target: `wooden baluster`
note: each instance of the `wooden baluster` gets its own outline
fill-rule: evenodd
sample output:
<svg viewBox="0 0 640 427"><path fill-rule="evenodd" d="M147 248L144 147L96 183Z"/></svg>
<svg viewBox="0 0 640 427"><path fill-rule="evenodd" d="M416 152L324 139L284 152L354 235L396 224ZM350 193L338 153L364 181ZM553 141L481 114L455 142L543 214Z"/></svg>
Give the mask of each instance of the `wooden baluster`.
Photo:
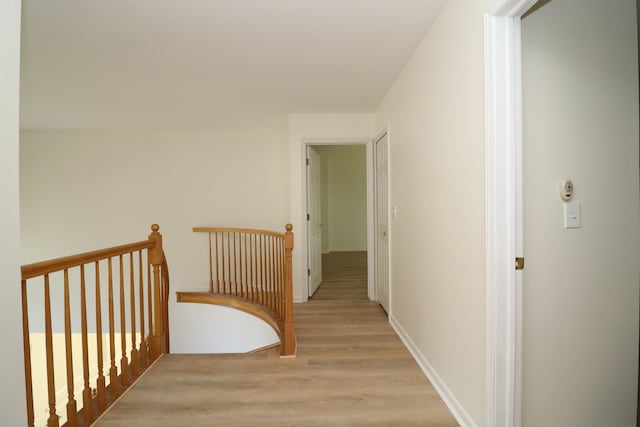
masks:
<svg viewBox="0 0 640 427"><path fill-rule="evenodd" d="M237 294L241 297L244 297L243 273L243 264L242 247L242 243L243 233L238 233L236 239L237 247L238 247L237 251L238 261L238 278L237 280L239 289Z"/></svg>
<svg viewBox="0 0 640 427"><path fill-rule="evenodd" d="M270 297L271 299L270 290L270 276L269 259L270 255L269 240L269 236L263 235L264 239L264 259L265 277L263 285L265 293L265 298L264 303L268 308L270 305Z"/></svg>
<svg viewBox="0 0 640 427"><path fill-rule="evenodd" d="M148 258L147 267L147 294L148 302L147 306L148 322L148 335L146 340L147 352L147 363L149 363L153 360L152 357L150 345L151 345L151 337L153 333L152 327L153 323L153 318L152 285L151 262L151 250L148 250L147 254Z"/></svg>
<svg viewBox="0 0 640 427"><path fill-rule="evenodd" d="M96 384L97 407L99 413L106 408L106 382L103 371L104 367L102 322L101 301L100 276L99 269L99 261L95 261L95 266L96 312L96 331L97 353L97 362L98 376Z"/></svg>
<svg viewBox="0 0 640 427"><path fill-rule="evenodd" d="M130 284L130 305L131 327L131 352L130 356L131 362L131 372L133 378L139 375L138 357L136 331L136 323L135 300L135 290L134 257L134 252L129 252Z"/></svg>
<svg viewBox="0 0 640 427"><path fill-rule="evenodd" d="M245 241L246 233L240 233L239 236L239 274L240 292L240 296L244 298L246 297L245 290L245 284L246 280L245 275L245 264L244 266L245 256L243 250L243 246Z"/></svg>
<svg viewBox="0 0 640 427"><path fill-rule="evenodd" d="M275 235L273 238L272 236L273 252L273 260L272 264L274 281L273 279L274 304L273 309L277 314L278 310L279 300L278 286L279 288L278 277L278 239Z"/></svg>
<svg viewBox="0 0 640 427"><path fill-rule="evenodd" d="M27 285L27 281L23 279L21 282L22 302L23 339L24 355L25 382L26 390L27 416L28 427L34 427L34 414L33 391L31 357L30 334L28 310Z"/></svg>
<svg viewBox="0 0 640 427"><path fill-rule="evenodd" d="M220 278L219 257L219 253L218 243L219 237L217 232L214 234L216 246L215 256L216 270L216 276L217 280L216 285L216 292L220 294ZM211 259L210 263L214 262Z"/></svg>
<svg viewBox="0 0 640 427"><path fill-rule="evenodd" d="M273 261L272 240L271 236L266 236L267 242L267 288L270 292L267 294L269 298L267 301L267 307L273 309Z"/></svg>
<svg viewBox="0 0 640 427"><path fill-rule="evenodd" d="M269 290L268 294L269 298L267 301L267 307L273 310L273 238L270 236L266 236L267 242L267 287Z"/></svg>
<svg viewBox="0 0 640 427"><path fill-rule="evenodd" d="M217 264L218 260L216 257L216 267L218 279L218 294L224 294L224 267L225 263L224 258L224 233L216 232L216 245L218 245L218 239L219 241L219 246L216 246L216 252L219 247L220 255L220 268Z"/></svg>
<svg viewBox="0 0 640 427"><path fill-rule="evenodd" d="M114 312L114 299L113 286L112 263L112 258L108 258L108 263L108 305L109 323L110 365L109 373L110 383L109 390L113 399L119 395L118 378L115 357L115 338L114 331L115 327L114 320L115 313Z"/></svg>
<svg viewBox="0 0 640 427"><path fill-rule="evenodd" d="M247 267L247 273L246 271L247 279L247 296L250 300L252 297L252 271L253 267L252 262L253 257L252 250L252 234L248 233L247 238L248 241L247 246L246 254L247 260L246 259Z"/></svg>
<svg viewBox="0 0 640 427"><path fill-rule="evenodd" d="M139 251L139 275L140 273L139 282L139 294L140 316L140 342L139 361L140 369L143 370L147 365L147 349L145 333L145 321L144 298L144 276L143 272L142 251Z"/></svg>
<svg viewBox="0 0 640 427"><path fill-rule="evenodd" d="M271 254L270 271L271 269L271 296L272 294L271 303L271 309L276 311L276 273L275 242L275 237L271 236L270 238Z"/></svg>
<svg viewBox="0 0 640 427"><path fill-rule="evenodd" d="M240 286L239 295L240 297L244 297L244 283L243 254L242 249L244 233L238 233L237 239L238 243L238 255L239 259L238 263L239 279L239 288Z"/></svg>
<svg viewBox="0 0 640 427"><path fill-rule="evenodd" d="M220 232L221 246L220 260L222 267L222 294L226 294L226 282L227 284L226 275L225 251L225 234L224 232Z"/></svg>
<svg viewBox="0 0 640 427"><path fill-rule="evenodd" d="M77 407L74 392L73 356L72 345L72 330L70 311L69 278L68 273L68 269L64 269L64 311L65 333L65 348L66 362L67 384L67 422L70 427L77 426Z"/></svg>
<svg viewBox="0 0 640 427"><path fill-rule="evenodd" d="M234 295L236 296L240 296L239 290L238 273L238 260L237 243L237 239L238 237L236 232L234 232L233 235L233 247L234 269L234 284L235 288Z"/></svg>
<svg viewBox="0 0 640 427"><path fill-rule="evenodd" d="M253 300L259 303L260 295L259 278L260 274L259 263L260 265L259 244L259 235L255 233L254 238L254 268L255 266L254 273L254 293L255 295Z"/></svg>
<svg viewBox="0 0 640 427"><path fill-rule="evenodd" d="M244 258L241 250L241 257L243 268L242 267L243 275L242 273L243 281L242 279L243 287L243 297L248 298L248 283L247 285L248 279L247 248L247 233L242 233L244 248Z"/></svg>
<svg viewBox="0 0 640 427"><path fill-rule="evenodd" d="M233 295L238 297L238 278L237 251L237 246L236 244L237 240L237 236L235 232L232 234L233 238L233 253L234 275L234 291Z"/></svg>
<svg viewBox="0 0 640 427"><path fill-rule="evenodd" d="M281 304L280 317L284 320L286 292L285 291L286 280L285 273L285 241L284 236L281 240Z"/></svg>
<svg viewBox="0 0 640 427"><path fill-rule="evenodd" d="M275 311L279 314L279 308L281 299L280 292L280 285L281 281L280 274L280 238L276 237L274 240L275 250L275 266L274 264L275 272L275 282L276 304Z"/></svg>
<svg viewBox="0 0 640 427"><path fill-rule="evenodd" d="M295 355L296 348L293 315L293 300L292 277L292 253L294 241L291 224L287 224L285 236L285 305L284 332L282 338L281 355L286 356L290 356Z"/></svg>
<svg viewBox="0 0 640 427"><path fill-rule="evenodd" d="M259 283L258 283L260 295L259 302L264 305L265 297L264 282L265 278L264 271L264 260L263 235L259 235L259 243L260 277Z"/></svg>
<svg viewBox="0 0 640 427"><path fill-rule="evenodd" d="M279 261L279 276L280 274L279 283L279 299L280 303L278 312L280 317L280 319L284 319L284 313L283 309L284 305L284 249L284 240L282 237L279 241L279 253L278 257Z"/></svg>
<svg viewBox="0 0 640 427"><path fill-rule="evenodd" d="M44 279L45 318L45 331L46 353L47 376L49 415L47 422L47 427L59 427L59 418L56 412L55 379L53 352L53 341L52 332L51 309L49 274L45 274Z"/></svg>
<svg viewBox="0 0 640 427"><path fill-rule="evenodd" d="M274 282L273 281L274 295L274 306L273 308L276 313L278 312L279 302L279 278L278 267L279 263L278 254L278 247L279 241L277 236L272 237L273 241L273 263L272 263Z"/></svg>
<svg viewBox="0 0 640 427"><path fill-rule="evenodd" d="M209 243L209 262L210 282L209 291L213 293L214 292L213 281L213 266L212 249L212 245L211 232L208 233Z"/></svg>
<svg viewBox="0 0 640 427"><path fill-rule="evenodd" d="M82 349L83 371L84 388L82 393L83 411L83 417L86 424L89 424L93 417L93 413L92 396L90 384L89 362L89 358L87 318L86 295L85 270L84 265L80 266L81 321Z"/></svg>
<svg viewBox="0 0 640 427"><path fill-rule="evenodd" d="M269 292L269 276L268 265L269 257L268 240L268 236L262 235L263 241L263 260L264 280L262 285L263 287L264 295L263 304L268 306L268 300L270 296L268 290Z"/></svg>
<svg viewBox="0 0 640 427"><path fill-rule="evenodd" d="M270 264L271 274L270 272L272 278L271 283L271 291L272 297L271 308L273 311L277 311L277 284L276 280L277 274L276 265L277 261L276 256L276 237L272 236L270 237L271 253L271 260Z"/></svg>
<svg viewBox="0 0 640 427"><path fill-rule="evenodd" d="M236 238L237 245L238 267L238 285L239 289L238 292L238 296L244 297L244 283L243 285L244 280L243 275L244 277L243 268L243 254L242 250L244 233L238 232Z"/></svg>
<svg viewBox="0 0 640 427"><path fill-rule="evenodd" d="M265 244L266 250L265 259L266 271L265 269L266 277L265 285L266 289L266 303L267 307L271 308L271 300L272 296L271 291L271 250L270 245L271 241L270 236L265 236Z"/></svg>
<svg viewBox="0 0 640 427"><path fill-rule="evenodd" d="M262 235L261 236L263 240L263 262L264 278L262 284L264 298L262 304L268 307L269 305L269 297L270 299L269 290L269 271L268 267L269 259L269 245L268 236Z"/></svg>
<svg viewBox="0 0 640 427"><path fill-rule="evenodd" d="M227 261L228 281L229 287L228 291L228 295L232 295L231 274L231 254L230 249L231 245L230 238L231 240L230 234L228 231L227 234L226 240L227 246Z"/></svg>
<svg viewBox="0 0 640 427"><path fill-rule="evenodd" d="M259 272L258 267L258 239L257 234L253 234L252 237L252 300L257 302L259 299L259 290L257 285L258 281Z"/></svg>
<svg viewBox="0 0 640 427"><path fill-rule="evenodd" d="M266 279L265 283L266 293L266 303L267 307L271 308L271 301L272 297L271 286L271 274L272 270L271 265L272 260L271 259L271 240L270 236L265 236L266 256Z"/></svg>
<svg viewBox="0 0 640 427"><path fill-rule="evenodd" d="M234 292L233 289L232 274L232 270L231 259L232 255L231 250L232 245L231 236L231 232L227 232L227 256L228 266L229 286L228 294L233 296Z"/></svg>
<svg viewBox="0 0 640 427"><path fill-rule="evenodd" d="M248 260L249 268L248 275L249 273L248 282L248 286L249 298L253 300L254 296L254 273L253 266L255 257L254 256L253 248L254 234L249 234L249 245Z"/></svg>
<svg viewBox="0 0 640 427"><path fill-rule="evenodd" d="M232 277L233 275L233 266L231 262L233 256L232 253L232 234L230 231L227 235L228 241L227 239L228 249L228 255L229 277L229 295L234 295L234 289Z"/></svg>
<svg viewBox="0 0 640 427"><path fill-rule="evenodd" d="M283 255L282 250L282 239L278 237L277 242L277 276L278 299L277 297L278 303L277 312L281 320L282 318L282 300L283 302L282 285L283 280L282 271L282 259Z"/></svg>
<svg viewBox="0 0 640 427"><path fill-rule="evenodd" d="M226 235L225 231L220 233L221 239L221 257L220 261L222 265L222 293L227 295L227 282L228 284L227 275L227 269L226 256L227 250L225 249L226 245Z"/></svg>
<svg viewBox="0 0 640 427"><path fill-rule="evenodd" d="M120 367L121 377L121 382L123 387L128 386L130 382L128 364L128 359L126 353L126 328L125 305L125 296L124 273L123 254L119 255L119 295L120 317L120 325L121 335L120 339L121 351Z"/></svg>

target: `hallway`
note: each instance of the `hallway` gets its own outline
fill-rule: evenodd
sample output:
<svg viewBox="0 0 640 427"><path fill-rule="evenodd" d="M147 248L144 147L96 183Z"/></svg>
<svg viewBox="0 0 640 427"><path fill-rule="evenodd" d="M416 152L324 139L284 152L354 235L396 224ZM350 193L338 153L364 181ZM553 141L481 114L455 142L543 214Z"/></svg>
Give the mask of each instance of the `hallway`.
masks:
<svg viewBox="0 0 640 427"><path fill-rule="evenodd" d="M335 252L322 255L322 283L318 290L313 296L311 300L314 302L318 301L331 300L335 301L360 300L368 301L367 288L367 252L361 251L356 252Z"/></svg>
<svg viewBox="0 0 640 427"><path fill-rule="evenodd" d="M366 275L366 254L359 251L325 255L323 283L309 303L295 305L296 330L298 338L297 358L280 359L274 350L246 355L165 355L142 378L95 426L279 426L458 426L455 420L388 323L384 312L379 305L367 300Z"/></svg>

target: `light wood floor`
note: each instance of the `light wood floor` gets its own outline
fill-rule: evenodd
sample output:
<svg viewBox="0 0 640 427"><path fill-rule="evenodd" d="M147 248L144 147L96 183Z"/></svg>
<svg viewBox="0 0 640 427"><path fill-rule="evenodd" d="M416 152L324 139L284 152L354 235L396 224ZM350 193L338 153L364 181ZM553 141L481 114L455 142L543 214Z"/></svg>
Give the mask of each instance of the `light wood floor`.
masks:
<svg viewBox="0 0 640 427"><path fill-rule="evenodd" d="M309 303L296 305L295 312L298 352L296 359L279 359L275 351L246 355L165 355L96 425L101 427L114 426L263 426L267 427L306 426L454 426L458 425L417 365L389 325L384 311L378 305L367 300L366 277L366 253L334 253L325 257L323 283Z"/></svg>

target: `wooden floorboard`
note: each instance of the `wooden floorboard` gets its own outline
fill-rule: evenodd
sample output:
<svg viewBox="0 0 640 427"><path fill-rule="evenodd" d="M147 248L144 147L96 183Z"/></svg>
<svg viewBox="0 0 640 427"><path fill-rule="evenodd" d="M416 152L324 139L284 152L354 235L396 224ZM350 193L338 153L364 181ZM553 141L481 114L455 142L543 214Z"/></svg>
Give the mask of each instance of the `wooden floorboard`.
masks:
<svg viewBox="0 0 640 427"><path fill-rule="evenodd" d="M227 426L231 427L260 426L272 427L301 426L458 426L455 420L388 323L386 315L379 305L367 300L366 269L366 252L333 253L323 257L323 283L308 304L295 305L295 315L298 349L297 358L279 359L277 349L249 355L166 355L95 425L100 427L121 426Z"/></svg>

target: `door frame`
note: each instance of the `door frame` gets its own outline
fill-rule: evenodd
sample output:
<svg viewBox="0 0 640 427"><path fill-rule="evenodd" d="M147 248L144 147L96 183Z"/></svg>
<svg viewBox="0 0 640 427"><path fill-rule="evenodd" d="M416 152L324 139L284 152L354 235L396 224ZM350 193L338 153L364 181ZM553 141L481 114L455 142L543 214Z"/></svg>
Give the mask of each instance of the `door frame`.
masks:
<svg viewBox="0 0 640 427"><path fill-rule="evenodd" d="M367 278L368 296L369 300L376 301L375 286L374 229L374 203L373 158L373 140L370 138L339 138L335 139L319 138L303 138L300 163L304 167L303 180L303 184L301 190L302 216L299 223L306 225L302 229L305 244L301 246L301 256L303 260L308 260L308 227L306 226L307 200L307 189L306 156L308 146L327 145L364 145L366 156L366 181L367 203ZM308 290L308 279L303 296L305 302L309 299Z"/></svg>
<svg viewBox="0 0 640 427"><path fill-rule="evenodd" d="M310 177L311 177L310 170L311 167L314 163L309 153L314 152L320 161L320 154L314 149L312 145L305 145L305 157L309 160L306 164L306 177L305 175L307 202L305 208L305 212L310 213L312 218L313 218L316 212L312 212L310 208L312 204L310 198L309 186L311 186ZM313 275L307 273L307 293L310 298L322 283L322 266L320 266L320 282L312 292L312 281L312 277L315 278L317 272L313 271L311 267L313 256L311 255L312 247L312 239L307 237L307 255L306 264L308 272L313 272ZM306 234L308 237L311 233L310 229L311 222L307 217L306 226ZM320 265L322 263L322 242L320 242ZM320 204L317 209L322 210L322 199L321 194L317 196L320 198ZM319 170L320 179L322 177L322 169L320 164L316 166ZM322 225L320 225L320 234L322 238Z"/></svg>
<svg viewBox="0 0 640 427"><path fill-rule="evenodd" d="M392 275L391 268L391 254L392 250L391 227L391 201L390 156L390 134L389 127L385 126L376 136L372 142L373 160L373 182L374 204L373 208L374 216L374 259L377 264L378 257L377 236L377 226L378 222L377 213L377 206L378 202L377 197L377 149L376 145L386 134L387 142L387 232L387 264L388 308L387 316L392 317L392 303L391 280ZM379 302L376 285L377 277L374 277L374 300Z"/></svg>
<svg viewBox="0 0 640 427"><path fill-rule="evenodd" d="M522 388L522 271L515 271L515 256L523 256L522 173L522 121L521 18L538 0L495 0L495 7L487 12L484 19L485 105L485 170L486 220L486 408L485 425L504 427L521 425Z"/></svg>

